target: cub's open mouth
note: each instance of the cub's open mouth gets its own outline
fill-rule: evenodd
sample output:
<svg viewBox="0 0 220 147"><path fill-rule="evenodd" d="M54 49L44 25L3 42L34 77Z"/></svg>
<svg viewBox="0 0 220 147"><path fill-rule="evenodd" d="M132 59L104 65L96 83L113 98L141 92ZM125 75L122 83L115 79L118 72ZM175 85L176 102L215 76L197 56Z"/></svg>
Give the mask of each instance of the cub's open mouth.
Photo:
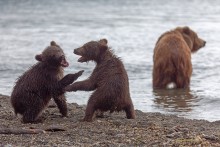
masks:
<svg viewBox="0 0 220 147"><path fill-rule="evenodd" d="M61 64L62 67L68 67L69 65L69 63L65 60L67 59L63 58L60 64Z"/></svg>
<svg viewBox="0 0 220 147"><path fill-rule="evenodd" d="M78 51L82 48L76 48L78 49L74 49L74 54L81 56L77 61L83 63L81 62L86 62L87 60L87 58L82 56L82 54Z"/></svg>
<svg viewBox="0 0 220 147"><path fill-rule="evenodd" d="M78 60L78 62L86 62L87 60L85 57L81 56Z"/></svg>

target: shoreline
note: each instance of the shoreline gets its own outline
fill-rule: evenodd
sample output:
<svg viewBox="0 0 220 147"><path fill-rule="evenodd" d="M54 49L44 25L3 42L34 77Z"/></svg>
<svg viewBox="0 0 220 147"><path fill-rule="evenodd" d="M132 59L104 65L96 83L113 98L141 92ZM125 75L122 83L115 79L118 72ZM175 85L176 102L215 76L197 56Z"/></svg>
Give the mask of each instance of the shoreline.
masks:
<svg viewBox="0 0 220 147"><path fill-rule="evenodd" d="M0 139L1 141L0 146L79 146L156 146L196 146L200 145L207 146L220 146L220 120L218 121L211 122L204 120L187 119L182 117L178 117L174 115L165 115L160 113L144 112L135 109L136 115L136 119L126 119L124 112L110 114L105 112L104 118L94 118L93 122L80 122L84 115L85 106L81 106L75 103L68 103L68 118L62 118L56 105L50 104L44 111L42 115L45 119L43 123L33 124L22 124L20 116L16 117L10 104L10 96L0 95L0 113L1 117L0 119L1 123L0 128Z"/></svg>

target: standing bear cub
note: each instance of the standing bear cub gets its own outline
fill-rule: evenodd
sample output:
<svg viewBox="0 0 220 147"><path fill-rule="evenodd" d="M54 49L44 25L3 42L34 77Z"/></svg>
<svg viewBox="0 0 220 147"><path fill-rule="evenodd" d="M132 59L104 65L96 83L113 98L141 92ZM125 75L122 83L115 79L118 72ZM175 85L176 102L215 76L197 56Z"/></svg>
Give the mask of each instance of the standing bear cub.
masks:
<svg viewBox="0 0 220 147"><path fill-rule="evenodd" d="M153 60L154 63L153 68L153 86L155 89L166 88L188 88L190 84L190 79L192 72L191 53L193 53L199 50L200 48L205 46L206 42L198 37L196 33L188 27L177 27L177 28L168 32L165 32L158 40L154 49L154 53ZM173 87L169 87L171 86L171 83Z"/></svg>
<svg viewBox="0 0 220 147"><path fill-rule="evenodd" d="M135 114L134 109L132 101L130 97L129 88L129 83L127 74L123 64L121 60L113 54L113 53L109 48L107 44L107 39L103 39L99 41L92 41L85 44L81 47L74 50L74 53L81 56L78 60L78 62L83 62L94 61L96 62L96 66L91 75L87 80L77 82L73 84L66 87L66 91L74 91L81 90L88 91L95 90L89 98L85 114L84 121L92 121L93 116L95 111L99 110L102 112L110 110L111 113L115 111L119 111L124 110L128 119L135 119Z"/></svg>
<svg viewBox="0 0 220 147"><path fill-rule="evenodd" d="M75 74L68 74L63 79L63 67L67 67L69 65L65 58L63 51L53 40L50 46L45 49L40 55L36 55L35 57L39 62L33 66L27 71L18 79L11 95L11 103L14 109L15 114L19 113L19 114L23 115L23 123L28 123L39 122L42 120L39 117L43 110L51 100L52 96L59 109L62 116L67 116L67 108L66 99L63 92L65 87L75 81L81 75L83 71L81 71Z"/></svg>

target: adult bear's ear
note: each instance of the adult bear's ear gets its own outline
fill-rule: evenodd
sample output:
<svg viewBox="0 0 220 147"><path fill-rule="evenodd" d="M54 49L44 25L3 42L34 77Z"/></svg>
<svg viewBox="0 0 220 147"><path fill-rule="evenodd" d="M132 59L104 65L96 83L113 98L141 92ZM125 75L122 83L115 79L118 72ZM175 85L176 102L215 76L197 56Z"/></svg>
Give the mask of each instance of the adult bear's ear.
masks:
<svg viewBox="0 0 220 147"><path fill-rule="evenodd" d="M102 39L98 41L101 45L101 51L104 52L108 49L108 47L107 43L108 43L107 39Z"/></svg>
<svg viewBox="0 0 220 147"><path fill-rule="evenodd" d="M40 55L36 55L35 58L37 61L43 61L41 53Z"/></svg>
<svg viewBox="0 0 220 147"><path fill-rule="evenodd" d="M182 34L185 41L191 50L192 50L193 46L192 37L190 28L187 26L186 26L182 28L183 34Z"/></svg>
<svg viewBox="0 0 220 147"><path fill-rule="evenodd" d="M188 36L190 33L190 28L188 26L184 26L186 27L183 27L183 33L187 34Z"/></svg>

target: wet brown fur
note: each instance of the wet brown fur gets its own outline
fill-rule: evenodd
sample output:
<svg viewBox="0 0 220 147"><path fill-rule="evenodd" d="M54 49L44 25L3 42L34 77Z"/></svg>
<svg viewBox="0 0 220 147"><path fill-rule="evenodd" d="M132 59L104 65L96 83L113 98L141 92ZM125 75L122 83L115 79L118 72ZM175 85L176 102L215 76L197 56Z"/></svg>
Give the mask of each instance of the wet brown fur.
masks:
<svg viewBox="0 0 220 147"><path fill-rule="evenodd" d="M170 83L174 83L176 88L188 88L190 83L190 79L192 72L191 53L198 51L201 47L205 46L205 41L199 38L195 32L188 27L177 27L176 29L172 30L161 35L161 36L158 40L154 49L154 54L153 59L154 63L153 70L153 87L156 88L167 88L168 84Z"/></svg>
<svg viewBox="0 0 220 147"><path fill-rule="evenodd" d="M74 50L74 53L83 56L77 61L82 62L95 61L97 64L91 75L88 79L83 81L77 82L67 87L66 91L74 91L81 90L88 91L95 90L89 98L85 114L84 121L92 121L93 116L95 111L98 110L103 111L101 112L110 110L110 112L119 111L124 110L128 119L135 119L135 114L134 109L132 101L130 97L129 88L129 83L127 73L121 60L117 57L112 52L107 45L107 39L103 39L99 41L92 41L87 43L79 48Z"/></svg>
<svg viewBox="0 0 220 147"><path fill-rule="evenodd" d="M63 78L63 69L62 64L68 67L68 62L66 62L64 54L62 49L53 41L52 41L50 46L45 49L40 55L36 55L35 57L39 62L34 65L27 71L18 79L11 95L11 103L14 109L15 114L19 113L19 114L23 115L23 123L27 123L40 122L39 116L51 99L52 96L59 109L62 116L67 116L67 110L66 99L64 95L64 87L70 84L75 80L81 75L83 71L75 74L69 74Z"/></svg>

